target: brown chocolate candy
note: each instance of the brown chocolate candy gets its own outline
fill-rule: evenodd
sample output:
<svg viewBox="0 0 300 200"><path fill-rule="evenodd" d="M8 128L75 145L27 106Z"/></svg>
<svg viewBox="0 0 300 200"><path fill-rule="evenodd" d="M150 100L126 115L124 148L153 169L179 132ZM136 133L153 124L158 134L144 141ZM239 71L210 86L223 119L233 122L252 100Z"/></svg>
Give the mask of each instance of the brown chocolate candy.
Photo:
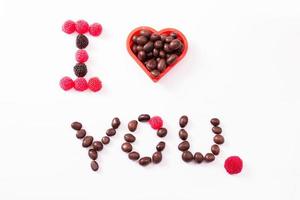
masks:
<svg viewBox="0 0 300 200"><path fill-rule="evenodd" d="M194 160L196 163L200 163L204 160L204 156L199 152L196 152L194 155Z"/></svg>
<svg viewBox="0 0 300 200"><path fill-rule="evenodd" d="M134 35L132 39L133 42L136 43L137 43L137 37L139 36L135 35Z"/></svg>
<svg viewBox="0 0 300 200"><path fill-rule="evenodd" d="M173 32L169 35L172 36L175 40L177 37L177 33L175 32Z"/></svg>
<svg viewBox="0 0 300 200"><path fill-rule="evenodd" d="M106 135L110 137L115 135L116 134L116 130L113 128L111 128L106 131Z"/></svg>
<svg viewBox="0 0 300 200"><path fill-rule="evenodd" d="M148 53L146 53L147 59L152 59L153 58L153 54L152 51Z"/></svg>
<svg viewBox="0 0 300 200"><path fill-rule="evenodd" d="M93 141L93 137L91 136L85 136L83 139L82 146L86 148L87 147L91 146Z"/></svg>
<svg viewBox="0 0 300 200"><path fill-rule="evenodd" d="M146 122L150 120L150 115L146 114L141 114L140 116L139 114L138 121L142 122Z"/></svg>
<svg viewBox="0 0 300 200"><path fill-rule="evenodd" d="M139 60L143 61L147 59L146 58L147 56L145 51L140 51L139 50L138 55Z"/></svg>
<svg viewBox="0 0 300 200"><path fill-rule="evenodd" d="M152 51L154 47L154 43L152 41L148 41L143 47L143 50L147 53L148 53Z"/></svg>
<svg viewBox="0 0 300 200"><path fill-rule="evenodd" d="M140 36L138 36L136 40L136 43L139 45L145 45L148 41L147 37L146 37L142 35Z"/></svg>
<svg viewBox="0 0 300 200"><path fill-rule="evenodd" d="M166 136L168 131L167 130L166 128L161 128L157 130L157 136L161 137L165 137Z"/></svg>
<svg viewBox="0 0 300 200"><path fill-rule="evenodd" d="M219 135L215 135L213 139L216 144L223 144L224 142L224 137L222 135L218 134Z"/></svg>
<svg viewBox="0 0 300 200"><path fill-rule="evenodd" d="M173 51L169 48L169 44L165 43L163 47L163 49L166 53L170 53Z"/></svg>
<svg viewBox="0 0 300 200"><path fill-rule="evenodd" d="M103 148L103 144L99 141L94 141L92 145L94 150L99 151L101 151Z"/></svg>
<svg viewBox="0 0 300 200"><path fill-rule="evenodd" d="M152 69L151 73L154 77L158 77L160 74L159 70L155 70L157 69L153 70Z"/></svg>
<svg viewBox="0 0 300 200"><path fill-rule="evenodd" d="M166 53L162 50L160 50L159 53L159 57L161 58L165 58L166 57Z"/></svg>
<svg viewBox="0 0 300 200"><path fill-rule="evenodd" d="M159 151L155 152L152 156L152 160L154 164L155 163L156 164L161 162L162 158L162 153Z"/></svg>
<svg viewBox="0 0 300 200"><path fill-rule="evenodd" d="M125 141L131 143L135 141L136 140L135 136L129 133L127 134L125 134L124 137Z"/></svg>
<svg viewBox="0 0 300 200"><path fill-rule="evenodd" d="M138 123L136 120L133 120L129 122L128 125L128 129L132 132L134 132L136 130Z"/></svg>
<svg viewBox="0 0 300 200"><path fill-rule="evenodd" d="M205 161L207 162L211 162L215 160L215 158L214 154L210 153L207 153L204 158Z"/></svg>
<svg viewBox="0 0 300 200"><path fill-rule="evenodd" d="M98 163L94 160L93 160L90 165L91 165L91 169L94 171L96 171L100 168L99 167Z"/></svg>
<svg viewBox="0 0 300 200"><path fill-rule="evenodd" d="M190 147L190 145L188 141L184 141L182 142L178 145L178 149L181 151L187 151Z"/></svg>
<svg viewBox="0 0 300 200"><path fill-rule="evenodd" d="M156 147L157 151L163 151L165 147L165 142L162 141L158 143Z"/></svg>
<svg viewBox="0 0 300 200"><path fill-rule="evenodd" d="M154 47L159 50L160 49L162 48L164 43L160 40L157 41L155 41L154 46Z"/></svg>
<svg viewBox="0 0 300 200"><path fill-rule="evenodd" d="M184 129L180 129L179 134L179 136L182 140L186 140L188 138L188 134L186 130Z"/></svg>
<svg viewBox="0 0 300 200"><path fill-rule="evenodd" d="M132 50L134 54L137 54L138 52L137 45L135 43L132 47Z"/></svg>
<svg viewBox="0 0 300 200"><path fill-rule="evenodd" d="M184 115L180 117L179 122L180 127L183 128L187 125L188 121L188 117L185 115Z"/></svg>
<svg viewBox="0 0 300 200"><path fill-rule="evenodd" d="M217 118L212 118L211 121L210 121L213 126L218 126L220 124L220 120Z"/></svg>
<svg viewBox="0 0 300 200"><path fill-rule="evenodd" d="M169 47L171 50L175 50L179 49L182 44L180 40L176 39L175 39L171 41L169 45Z"/></svg>
<svg viewBox="0 0 300 200"><path fill-rule="evenodd" d="M162 72L166 69L167 65L166 64L166 60L164 59L160 59L157 65L157 69L161 72Z"/></svg>
<svg viewBox="0 0 300 200"><path fill-rule="evenodd" d="M170 57L167 58L167 64L170 65L173 63L174 63L178 56L175 54L171 54Z"/></svg>
<svg viewBox="0 0 300 200"><path fill-rule="evenodd" d="M216 134L221 134L222 132L222 128L216 126L212 128L212 131Z"/></svg>
<svg viewBox="0 0 300 200"><path fill-rule="evenodd" d="M79 122L73 122L71 125L71 127L75 130L80 130L82 128L82 124Z"/></svg>
<svg viewBox="0 0 300 200"><path fill-rule="evenodd" d="M110 137L115 135L116 134L116 130L113 128L109 128L108 130L107 128L106 135Z"/></svg>
<svg viewBox="0 0 300 200"><path fill-rule="evenodd" d="M168 36L165 38L165 42L168 43L169 43L175 39L171 36Z"/></svg>
<svg viewBox="0 0 300 200"><path fill-rule="evenodd" d="M167 36L168 35L165 34L161 35L161 41L165 42Z"/></svg>
<svg viewBox="0 0 300 200"><path fill-rule="evenodd" d="M153 41L153 42L161 39L160 35L156 33L152 33L150 37L150 40Z"/></svg>
<svg viewBox="0 0 300 200"><path fill-rule="evenodd" d="M189 151L184 151L182 154L182 160L186 162L188 162L192 161L194 157L192 153Z"/></svg>
<svg viewBox="0 0 300 200"><path fill-rule="evenodd" d="M81 139L85 137L86 136L86 132L85 129L81 129L77 131L76 136L78 139Z"/></svg>
<svg viewBox="0 0 300 200"><path fill-rule="evenodd" d="M121 123L119 119L120 118L115 117L115 119L114 117L111 123L111 125L113 129L117 129L120 125Z"/></svg>
<svg viewBox="0 0 300 200"><path fill-rule="evenodd" d="M103 138L102 136L101 142L105 145L109 143L110 142L110 138L108 136L104 136Z"/></svg>
<svg viewBox="0 0 300 200"><path fill-rule="evenodd" d="M143 46L141 45L137 45L136 49L138 50L136 51L142 51L143 50Z"/></svg>
<svg viewBox="0 0 300 200"><path fill-rule="evenodd" d="M93 160L96 160L98 156L98 154L96 150L94 149L90 149L88 152L89 157Z"/></svg>
<svg viewBox="0 0 300 200"><path fill-rule="evenodd" d="M130 160L138 160L140 158L140 154L137 152L133 151L129 153L128 156Z"/></svg>
<svg viewBox="0 0 300 200"><path fill-rule="evenodd" d="M150 59L152 60L147 60L149 61L145 62L147 69L151 71L152 70L156 69L157 65L157 63L155 59Z"/></svg>
<svg viewBox="0 0 300 200"><path fill-rule="evenodd" d="M141 159L140 157L139 164L142 166L146 166L152 162L150 161L152 161L150 157L142 157Z"/></svg>
<svg viewBox="0 0 300 200"><path fill-rule="evenodd" d="M152 53L153 55L153 57L157 58L159 54L159 50L157 49L153 49Z"/></svg>
<svg viewBox="0 0 300 200"><path fill-rule="evenodd" d="M127 142L126 142L124 143L123 143L121 147L123 151L128 153L132 151L133 148L131 144Z"/></svg>
<svg viewBox="0 0 300 200"><path fill-rule="evenodd" d="M140 31L140 35L147 37L145 38L150 38L151 34L151 32L147 30L144 29Z"/></svg>
<svg viewBox="0 0 300 200"><path fill-rule="evenodd" d="M215 144L211 146L211 151L214 155L218 155L220 152L220 147L216 144Z"/></svg>

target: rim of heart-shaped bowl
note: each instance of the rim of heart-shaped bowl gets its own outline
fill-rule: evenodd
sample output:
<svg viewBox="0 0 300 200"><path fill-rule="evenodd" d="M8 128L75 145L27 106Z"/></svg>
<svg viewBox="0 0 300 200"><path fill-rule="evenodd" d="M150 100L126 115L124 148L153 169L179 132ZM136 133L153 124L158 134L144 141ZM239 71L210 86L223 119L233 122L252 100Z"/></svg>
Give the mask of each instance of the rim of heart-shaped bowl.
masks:
<svg viewBox="0 0 300 200"><path fill-rule="evenodd" d="M187 52L188 48L188 43L186 38L182 32L174 28L165 28L158 31L153 28L146 26L140 26L131 31L127 38L127 40L126 44L127 50L132 58L134 59L143 70L150 78L153 82L157 82L158 81L163 77L178 63L184 58ZM167 33L167 34L173 32L177 33L178 36L177 37L183 42L184 48L183 52L182 53L175 61L175 62L168 66L165 71L158 76L159 77L154 77L151 73L146 67L138 58L133 52L132 49L133 42L132 40L133 36L138 34L142 29L145 29L151 31L152 33L156 33L160 34Z"/></svg>

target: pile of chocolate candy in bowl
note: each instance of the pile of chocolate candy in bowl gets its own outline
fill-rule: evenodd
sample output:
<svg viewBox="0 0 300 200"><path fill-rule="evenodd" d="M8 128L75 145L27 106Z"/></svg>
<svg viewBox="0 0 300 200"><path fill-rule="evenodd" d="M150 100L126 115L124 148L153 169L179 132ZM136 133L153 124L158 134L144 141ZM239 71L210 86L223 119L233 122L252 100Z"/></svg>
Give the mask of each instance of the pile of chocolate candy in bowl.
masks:
<svg viewBox="0 0 300 200"><path fill-rule="evenodd" d="M131 50L137 57L139 61L141 61L154 78L157 78L169 68L175 64L177 59L183 52L185 48L183 40L178 33L174 32L168 32L160 34L151 32L150 30L143 29L136 33L138 34L133 35L132 40Z"/></svg>

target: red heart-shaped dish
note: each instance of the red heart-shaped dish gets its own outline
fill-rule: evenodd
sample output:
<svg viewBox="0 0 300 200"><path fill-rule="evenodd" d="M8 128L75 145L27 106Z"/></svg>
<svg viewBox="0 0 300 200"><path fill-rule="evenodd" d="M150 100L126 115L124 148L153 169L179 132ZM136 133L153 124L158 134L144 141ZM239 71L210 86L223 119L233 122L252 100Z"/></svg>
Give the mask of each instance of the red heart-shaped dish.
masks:
<svg viewBox="0 0 300 200"><path fill-rule="evenodd" d="M188 43L186 37L179 31L175 29L171 28L167 28L157 31L150 27L145 26L141 26L133 30L129 35L127 39L127 49L129 53L133 58L150 78L155 82L159 81L162 77L166 74L185 56L188 48ZM146 48L146 44L140 45L134 43L134 38L136 42L138 40L136 38L140 36L143 31L147 31L151 33L151 37L153 33L160 35L159 36L160 39L162 35L165 38L173 35L174 40L177 40L172 43L172 49L170 48L172 40L172 36L168 44L166 38L163 42L162 45L168 45L166 46L161 47L164 52L161 53L167 56L160 58L160 51L159 49L155 49L155 45L153 47L153 43L156 44L154 39L151 45L150 39L150 34L147 41L144 42L150 42L150 43ZM147 50L150 45L151 49L145 56L145 60L142 59L143 57L139 55L140 52L136 50L138 48L142 49L139 51L144 51L141 55L144 53L145 55L145 49ZM150 64L146 66L150 60L155 60L154 65L154 69L150 69L149 65L151 66ZM160 70L162 65L164 68L160 71L157 69L159 64L160 59L163 59L164 65L160 64ZM155 52L157 56L157 52L159 52L159 55L155 58L149 57L154 55ZM169 63L168 61L171 56L176 59L172 59ZM180 49L175 49L178 45L180 46ZM133 50L133 46L135 48L135 53ZM165 49L169 50L165 52Z"/></svg>

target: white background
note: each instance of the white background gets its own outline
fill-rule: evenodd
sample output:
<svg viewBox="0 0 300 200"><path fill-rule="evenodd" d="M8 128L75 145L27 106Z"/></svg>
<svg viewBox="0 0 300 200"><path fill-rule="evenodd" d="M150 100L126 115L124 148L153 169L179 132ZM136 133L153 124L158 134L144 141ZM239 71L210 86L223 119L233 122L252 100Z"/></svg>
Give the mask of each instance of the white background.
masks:
<svg viewBox="0 0 300 200"><path fill-rule="evenodd" d="M118 1L37 1L28 1L0 0L0 53L1 57L0 100L1 139L0 152L0 199L51 199L55 198L80 199L164 199L262 199L283 200L300 198L300 169L298 144L300 131L299 124L300 98L299 92L300 42L300 1L269 0L233 1ZM127 36L132 29L143 24L158 29L173 27L182 31L189 40L189 50L185 58L157 84L151 81L127 53L125 43ZM129 160L120 148L128 121L142 113L162 116L170 133L165 139L167 146L162 164L144 168ZM60 78L66 75L74 77L72 68L75 63L75 34L70 36L61 32L61 24L68 19L84 19L91 23L100 22L103 26L103 34L98 38L89 36L90 44L87 49L90 56L88 63L88 77L99 76L103 82L103 90L98 93L63 92L58 85ZM209 120L213 117L220 117L226 142L221 148L221 154L214 163L197 165L184 163L177 148L178 142L178 119L184 113L190 117L189 129L192 151L208 152L213 140ZM81 147L81 142L75 138L75 131L71 130L70 123L75 120L81 121L88 132L96 138L102 137L114 116L119 116L123 123L111 143L99 156L100 172L91 172L87 150ZM158 139L148 125L141 125L137 132L138 141L134 145L143 155L151 155ZM225 158L232 155L239 155L244 161L244 168L241 174L233 176L227 174L223 166Z"/></svg>

